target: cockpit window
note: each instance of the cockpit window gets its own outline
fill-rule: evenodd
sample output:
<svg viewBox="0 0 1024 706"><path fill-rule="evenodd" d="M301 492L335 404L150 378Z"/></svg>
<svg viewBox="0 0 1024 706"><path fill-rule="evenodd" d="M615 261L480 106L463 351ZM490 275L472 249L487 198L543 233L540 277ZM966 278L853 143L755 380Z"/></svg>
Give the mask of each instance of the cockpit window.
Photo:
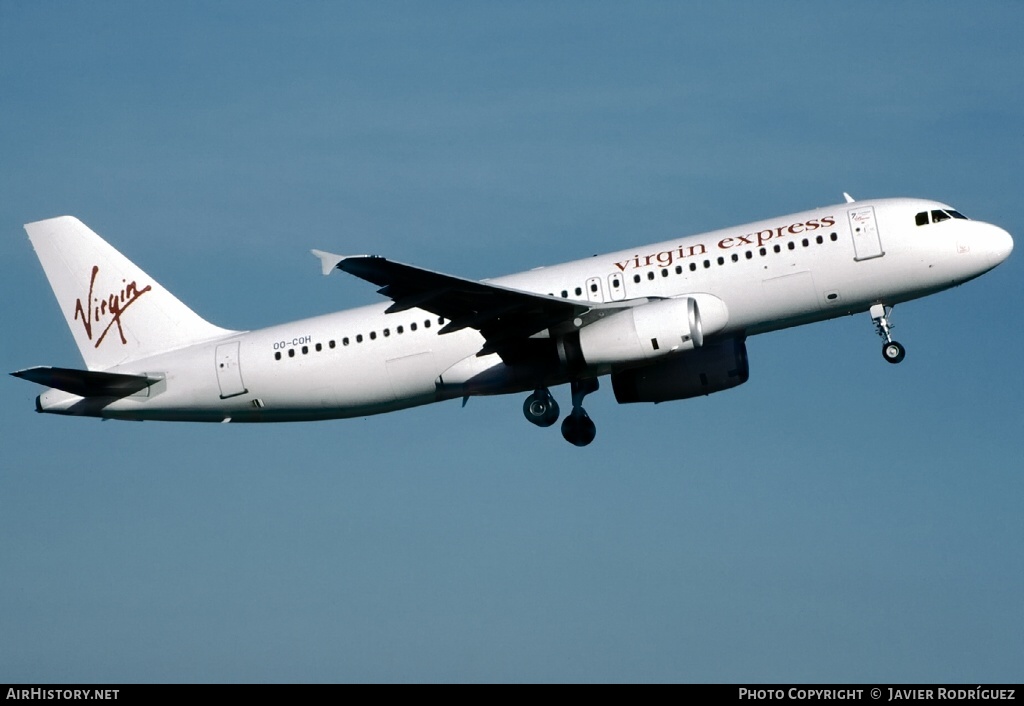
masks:
<svg viewBox="0 0 1024 706"><path fill-rule="evenodd" d="M918 226L926 225L930 223L937 223L951 219L959 219L968 220L967 217L957 211L950 209L940 210L936 209L929 212L925 211L917 213L915 217L915 221Z"/></svg>

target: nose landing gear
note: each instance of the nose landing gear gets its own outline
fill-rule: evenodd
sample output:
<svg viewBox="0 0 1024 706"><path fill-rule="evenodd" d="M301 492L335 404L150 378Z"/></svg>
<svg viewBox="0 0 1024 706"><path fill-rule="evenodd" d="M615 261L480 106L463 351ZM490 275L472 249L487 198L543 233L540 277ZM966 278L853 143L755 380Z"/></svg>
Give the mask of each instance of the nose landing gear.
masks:
<svg viewBox="0 0 1024 706"><path fill-rule="evenodd" d="M889 320L893 307L877 304L870 307L870 314L878 335L883 338L884 342L882 349L883 356L886 361L893 364L898 364L904 360L906 353L904 346L897 342L892 340L891 331L893 327Z"/></svg>

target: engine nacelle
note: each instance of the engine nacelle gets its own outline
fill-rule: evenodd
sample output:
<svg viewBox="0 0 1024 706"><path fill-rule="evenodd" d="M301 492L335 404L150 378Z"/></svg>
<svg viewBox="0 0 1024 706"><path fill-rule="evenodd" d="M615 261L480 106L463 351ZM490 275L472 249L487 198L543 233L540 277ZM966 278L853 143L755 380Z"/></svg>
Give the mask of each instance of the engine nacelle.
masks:
<svg viewBox="0 0 1024 706"><path fill-rule="evenodd" d="M564 362L572 365L582 363L589 367L620 365L656 359L674 353L701 348L705 335L712 335L724 328L729 319L725 303L713 295L700 294L677 298L658 300L621 311L579 329L578 351L574 340L567 339L562 343L560 354Z"/></svg>
<svg viewBox="0 0 1024 706"><path fill-rule="evenodd" d="M723 340L677 356L642 367L633 368L613 373L611 377L615 398L620 404L639 402L661 402L685 399L709 394L737 386L747 381L749 377L749 369L744 340L739 338Z"/></svg>

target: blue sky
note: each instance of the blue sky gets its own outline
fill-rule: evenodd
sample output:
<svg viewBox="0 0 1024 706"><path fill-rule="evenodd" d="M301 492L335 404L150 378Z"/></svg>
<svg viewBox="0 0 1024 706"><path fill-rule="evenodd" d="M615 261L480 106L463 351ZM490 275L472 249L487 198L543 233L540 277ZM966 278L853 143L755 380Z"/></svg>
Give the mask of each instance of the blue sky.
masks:
<svg viewBox="0 0 1024 706"><path fill-rule="evenodd" d="M963 288L898 307L893 320L909 355L900 367L884 364L868 315L752 338L750 383L708 398L654 406L616 406L608 385L587 400L599 437L584 450L522 420L520 396L453 402L378 417L312 424L248 426L102 422L36 415L33 386L5 375L0 388L0 681L711 681L1020 682L1024 676L1024 431L1020 255ZM65 213L77 215L205 317L232 328L255 328L378 300L371 285L338 275L323 279L309 249L375 253L464 276L487 277L842 201L840 195L932 197L1023 235L1024 90L1021 4L841 3L35 3L0 0L0 232L3 370L81 363L21 224Z"/></svg>

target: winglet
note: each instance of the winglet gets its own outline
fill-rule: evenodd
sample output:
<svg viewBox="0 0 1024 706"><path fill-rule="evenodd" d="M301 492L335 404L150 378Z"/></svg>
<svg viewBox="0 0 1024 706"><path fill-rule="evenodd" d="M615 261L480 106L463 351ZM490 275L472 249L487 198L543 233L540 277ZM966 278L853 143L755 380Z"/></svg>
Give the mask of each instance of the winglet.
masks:
<svg viewBox="0 0 1024 706"><path fill-rule="evenodd" d="M338 255L314 249L310 252L321 260L322 270L322 274L327 277L338 265L341 261L345 259L345 256Z"/></svg>

